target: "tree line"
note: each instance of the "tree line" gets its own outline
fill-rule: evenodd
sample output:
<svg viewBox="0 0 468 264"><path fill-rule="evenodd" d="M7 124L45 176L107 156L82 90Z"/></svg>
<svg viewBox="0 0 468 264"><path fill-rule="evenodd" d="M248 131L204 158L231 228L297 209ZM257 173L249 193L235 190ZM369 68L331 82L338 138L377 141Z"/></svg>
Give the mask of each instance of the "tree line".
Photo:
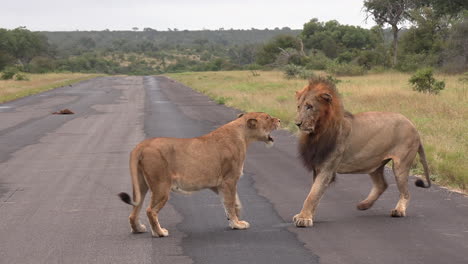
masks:
<svg viewBox="0 0 468 264"><path fill-rule="evenodd" d="M97 72L112 74L136 74L140 75L187 71L204 71L283 68L287 66L291 69L302 68L308 70L324 70L335 75L353 75L362 74L368 71L378 71L391 68L402 71L414 71L423 67L432 67L446 72L457 73L466 71L468 62L468 2L460 0L364 0L363 5L367 18L375 21L377 25L370 29L341 24L337 21L320 21L313 17L300 31L287 28L239 30L229 29L192 31L172 29L168 31L158 31L145 27L142 32L135 28L131 31L32 32L25 28L19 28L11 30L0 29L0 71L9 66L22 71L38 73L54 71Z"/></svg>

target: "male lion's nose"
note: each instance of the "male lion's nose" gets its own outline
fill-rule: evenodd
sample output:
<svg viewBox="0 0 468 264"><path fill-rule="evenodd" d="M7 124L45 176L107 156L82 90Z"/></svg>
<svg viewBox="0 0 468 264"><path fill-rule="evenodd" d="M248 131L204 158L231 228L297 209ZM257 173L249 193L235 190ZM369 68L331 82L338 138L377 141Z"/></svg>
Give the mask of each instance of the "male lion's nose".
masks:
<svg viewBox="0 0 468 264"><path fill-rule="evenodd" d="M302 124L302 122L297 122L295 123L299 128Z"/></svg>

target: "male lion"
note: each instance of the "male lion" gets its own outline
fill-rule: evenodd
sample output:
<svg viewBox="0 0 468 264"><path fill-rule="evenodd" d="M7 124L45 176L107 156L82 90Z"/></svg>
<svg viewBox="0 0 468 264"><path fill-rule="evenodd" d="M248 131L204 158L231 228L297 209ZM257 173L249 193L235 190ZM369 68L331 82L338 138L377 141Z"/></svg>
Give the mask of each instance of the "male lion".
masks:
<svg viewBox="0 0 468 264"><path fill-rule="evenodd" d="M393 170L400 193L400 198L395 208L390 215L394 217L403 217L410 197L407 186L410 167L418 152L424 169L427 186L420 178L416 182L416 186L426 188L430 187L429 173L424 151L419 135L415 127L407 118L400 114L387 112L365 112L354 115L344 110L336 89L332 83L322 78L314 78L301 90L296 92L297 108L296 125L300 128L299 150L304 166L314 173L314 182L299 214L294 216L293 221L297 227L303 227L312 226L315 210L327 186L334 180L336 173L350 174L367 173L371 176L373 186L367 198L356 205L359 210L369 209L382 193L386 190L387 186L384 176L384 167L391 159L393 162Z"/></svg>
<svg viewBox="0 0 468 264"><path fill-rule="evenodd" d="M246 229L250 226L248 222L239 220L241 207L237 192L237 184L242 172L248 144L255 141L261 141L271 145L274 141L269 134L280 126L280 120L272 117L265 113L248 113L239 115L237 119L201 137L185 139L173 138L155 138L144 140L135 147L130 156L130 168L133 190L133 203L127 193L119 193L120 198L125 202L134 206L129 218L132 233L146 232L146 227L139 222L138 216L148 189L152 191L151 200L147 212L153 236L158 237L168 236L168 231L160 226L158 219L158 214L168 200L170 191L189 192L209 188L220 195L223 201L226 214L232 229Z"/></svg>

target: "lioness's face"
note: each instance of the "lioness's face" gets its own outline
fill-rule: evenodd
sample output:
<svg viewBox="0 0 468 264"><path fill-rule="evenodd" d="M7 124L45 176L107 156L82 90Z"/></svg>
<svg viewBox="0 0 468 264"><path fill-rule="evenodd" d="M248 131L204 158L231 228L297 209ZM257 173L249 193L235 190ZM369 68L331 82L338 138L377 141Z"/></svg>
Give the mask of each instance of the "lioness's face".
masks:
<svg viewBox="0 0 468 264"><path fill-rule="evenodd" d="M258 141L262 141L268 144L273 144L274 140L271 136L271 132L276 129L280 127L280 119L272 117L268 114L259 112L251 113L241 114L239 117L244 119L246 122L246 127L248 130L248 135L252 138Z"/></svg>
<svg viewBox="0 0 468 264"><path fill-rule="evenodd" d="M316 131L319 124L320 116L324 114L327 110L330 103L332 99L331 95L327 93L316 93L312 91L300 91L296 93L297 105L297 114L295 119L295 123L302 132L309 133L313 133Z"/></svg>

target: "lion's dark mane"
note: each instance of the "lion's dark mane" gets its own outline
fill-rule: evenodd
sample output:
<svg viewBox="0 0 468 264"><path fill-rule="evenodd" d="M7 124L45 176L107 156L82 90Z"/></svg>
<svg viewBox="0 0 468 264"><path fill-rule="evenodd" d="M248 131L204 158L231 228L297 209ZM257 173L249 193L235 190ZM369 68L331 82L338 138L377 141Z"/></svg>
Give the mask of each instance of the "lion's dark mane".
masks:
<svg viewBox="0 0 468 264"><path fill-rule="evenodd" d="M322 78L319 78L310 80L309 85L304 92L307 93L320 91L321 92L327 92L333 96L333 101L322 112L316 124L314 132L307 134L305 133L301 135L299 142L299 153L305 167L310 171L317 172L330 155L336 148L338 143L337 140L340 135L343 120L345 116L351 118L352 118L352 114L344 110L338 93L334 85L330 82Z"/></svg>

